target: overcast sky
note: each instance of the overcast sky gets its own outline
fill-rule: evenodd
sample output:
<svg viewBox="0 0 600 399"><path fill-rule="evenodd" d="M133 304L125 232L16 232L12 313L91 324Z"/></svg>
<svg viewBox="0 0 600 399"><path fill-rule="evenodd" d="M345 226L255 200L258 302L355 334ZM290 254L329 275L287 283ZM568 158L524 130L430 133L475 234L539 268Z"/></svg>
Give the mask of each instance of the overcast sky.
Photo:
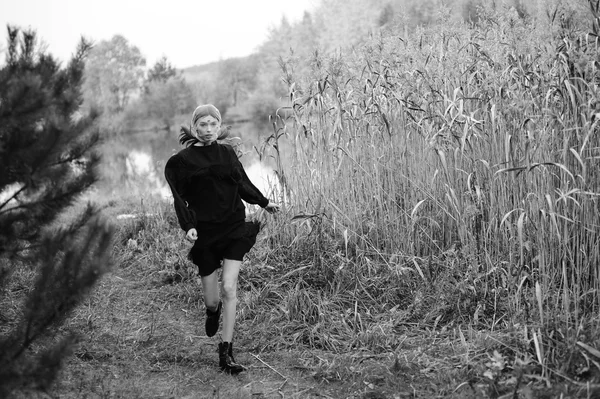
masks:
<svg viewBox="0 0 600 399"><path fill-rule="evenodd" d="M65 61L72 55L82 35L97 42L110 39L116 34L121 34L133 45L137 46L145 57L149 66L162 56L166 56L175 67L180 68L203 64L231 57L245 56L252 53L266 38L270 27L278 26L284 15L292 22L300 20L305 10L311 12L321 0L162 0L103 0L99 1L79 0L0 0L0 24L2 28L0 38L1 64L4 60L6 45L6 25L10 24L23 28L31 27L36 30L39 39L48 46L48 52Z"/></svg>

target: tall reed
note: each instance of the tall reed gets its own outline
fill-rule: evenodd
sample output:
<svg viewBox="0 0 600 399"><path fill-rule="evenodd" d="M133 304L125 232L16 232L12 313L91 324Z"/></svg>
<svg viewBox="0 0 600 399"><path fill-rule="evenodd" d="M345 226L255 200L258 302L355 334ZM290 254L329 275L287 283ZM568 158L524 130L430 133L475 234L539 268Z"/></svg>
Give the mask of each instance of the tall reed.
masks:
<svg viewBox="0 0 600 399"><path fill-rule="evenodd" d="M487 325L524 323L541 344L538 354L541 363L549 363L552 351L542 351L552 331L560 331L561 339L572 343L581 339L582 332L599 328L600 218L598 198L600 191L600 137L598 133L599 25L598 0L589 1L594 19L587 32L578 31L567 19L551 15L547 21L526 21L510 8L486 12L475 27L457 23L442 15L438 25L402 37L392 30L374 36L361 49L331 57L314 54L309 75L294 76L293 65L284 65L294 120L275 126L277 139L286 144L277 146L295 223L283 227L278 238L290 257L314 257L331 276L346 263L353 264L358 273L371 273L373 261L384 267L376 270L380 276L400 276L411 281L412 287L437 285L436 296L443 289L460 291L457 297L471 305L453 307L461 313L445 312L445 319L460 317L476 322L485 318ZM434 299L431 306L444 302L443 296ZM506 305L499 312L498 301Z"/></svg>

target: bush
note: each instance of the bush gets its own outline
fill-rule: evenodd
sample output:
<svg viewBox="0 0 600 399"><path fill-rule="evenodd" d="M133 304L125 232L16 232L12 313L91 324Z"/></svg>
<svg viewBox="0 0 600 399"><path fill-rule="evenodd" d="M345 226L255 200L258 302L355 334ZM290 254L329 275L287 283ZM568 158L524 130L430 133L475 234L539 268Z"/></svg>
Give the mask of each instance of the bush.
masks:
<svg viewBox="0 0 600 399"><path fill-rule="evenodd" d="M68 214L78 197L94 184L99 157L92 151L98 142L98 134L93 132L94 116L82 116L79 112L84 60L90 45L83 41L67 67L62 69L52 56L37 52L34 31L24 32L8 27L9 45L6 65L0 71L0 220L0 300L2 312L0 319L0 396L6 397L16 390L45 389L52 383L76 338L75 332L58 333L61 324L108 268L113 229L102 220L97 209L89 203L79 214Z"/></svg>

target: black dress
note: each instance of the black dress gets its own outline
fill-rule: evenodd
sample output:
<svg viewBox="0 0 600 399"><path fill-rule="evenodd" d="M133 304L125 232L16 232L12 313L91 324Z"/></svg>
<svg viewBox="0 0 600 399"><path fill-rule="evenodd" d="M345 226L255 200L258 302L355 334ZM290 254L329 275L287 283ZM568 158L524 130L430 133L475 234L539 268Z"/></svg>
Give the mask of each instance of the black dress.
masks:
<svg viewBox="0 0 600 399"><path fill-rule="evenodd" d="M180 151L169 159L165 168L165 176L174 198L174 206L181 228L186 232L195 227L199 235L189 254L190 258L198 267L200 276L210 275L221 266L221 259L242 260L243 256L250 250L255 243L259 228L258 222L246 222L244 201L251 204L256 204L264 208L269 202L248 178L232 146L216 143L206 146L191 146Z"/></svg>

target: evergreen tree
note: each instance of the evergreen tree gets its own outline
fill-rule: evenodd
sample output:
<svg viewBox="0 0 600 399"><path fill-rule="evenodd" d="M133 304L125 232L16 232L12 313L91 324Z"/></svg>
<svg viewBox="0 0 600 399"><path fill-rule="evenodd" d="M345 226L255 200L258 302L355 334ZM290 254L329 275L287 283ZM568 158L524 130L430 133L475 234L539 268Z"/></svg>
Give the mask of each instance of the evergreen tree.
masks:
<svg viewBox="0 0 600 399"><path fill-rule="evenodd" d="M165 82L171 78L178 76L178 71L172 65L165 56L160 58L148 72L146 82L154 82L156 81Z"/></svg>
<svg viewBox="0 0 600 399"><path fill-rule="evenodd" d="M101 158L93 151L98 142L98 134L93 132L93 118L80 115L81 91L85 58L90 46L83 39L69 64L64 68L51 56L37 49L35 32L9 27L6 63L0 68L0 397L7 397L16 391L47 388L56 376L62 360L69 352L75 338L73 333L61 333L58 328L109 266L109 252L114 230L100 217L98 208L89 203L77 216L68 217L65 213L97 179L96 168ZM23 294L16 298L14 287L20 287Z"/></svg>
<svg viewBox="0 0 600 399"><path fill-rule="evenodd" d="M161 124L160 127L168 131L175 123L177 115L186 115L197 105L191 88L182 77L175 76L164 80L155 80L148 83L145 94L138 100L139 110L144 112L144 120L155 120Z"/></svg>

